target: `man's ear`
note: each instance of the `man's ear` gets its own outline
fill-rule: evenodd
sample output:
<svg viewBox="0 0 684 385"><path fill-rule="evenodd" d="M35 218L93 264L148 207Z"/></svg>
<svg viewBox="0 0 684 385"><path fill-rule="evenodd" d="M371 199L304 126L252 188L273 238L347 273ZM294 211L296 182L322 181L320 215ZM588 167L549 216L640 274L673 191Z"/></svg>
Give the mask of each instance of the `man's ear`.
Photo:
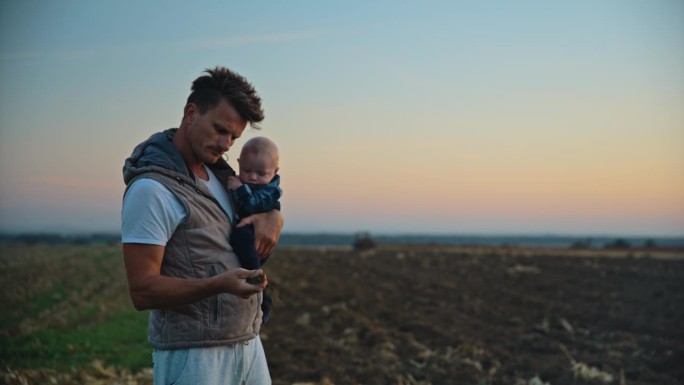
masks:
<svg viewBox="0 0 684 385"><path fill-rule="evenodd" d="M196 104L192 103L187 103L185 107L184 108L184 114L183 118L188 120L188 122L194 122L197 118L199 114L199 112Z"/></svg>

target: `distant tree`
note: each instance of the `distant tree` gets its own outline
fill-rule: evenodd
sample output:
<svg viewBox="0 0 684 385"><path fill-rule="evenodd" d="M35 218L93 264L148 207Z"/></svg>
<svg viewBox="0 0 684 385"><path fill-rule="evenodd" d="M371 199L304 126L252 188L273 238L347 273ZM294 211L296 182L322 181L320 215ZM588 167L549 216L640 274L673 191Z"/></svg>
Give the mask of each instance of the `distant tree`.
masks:
<svg viewBox="0 0 684 385"><path fill-rule="evenodd" d="M573 242L570 246L571 249L589 249L591 246L591 239L586 239L582 240L577 240Z"/></svg>
<svg viewBox="0 0 684 385"><path fill-rule="evenodd" d="M656 243L651 239L647 239L644 244L644 248L650 249L655 248L657 247Z"/></svg>
<svg viewBox="0 0 684 385"><path fill-rule="evenodd" d="M625 240L621 238L619 238L605 245L605 248L610 249L626 249L631 248L631 245Z"/></svg>
<svg viewBox="0 0 684 385"><path fill-rule="evenodd" d="M26 233L20 234L15 238L15 241L21 244L63 244L68 243L65 237L60 234L52 233Z"/></svg>

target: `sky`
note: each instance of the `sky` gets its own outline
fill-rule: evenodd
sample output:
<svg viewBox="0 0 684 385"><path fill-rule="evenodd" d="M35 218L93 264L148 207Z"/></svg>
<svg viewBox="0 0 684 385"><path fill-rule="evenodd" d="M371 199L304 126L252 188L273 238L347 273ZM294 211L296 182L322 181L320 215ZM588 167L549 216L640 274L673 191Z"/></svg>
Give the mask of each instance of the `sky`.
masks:
<svg viewBox="0 0 684 385"><path fill-rule="evenodd" d="M672 0L486 1L154 1L26 0L0 4L0 231L118 231L123 190L121 167L135 145L159 130L178 126L191 83L204 69L223 64L248 78L262 97L266 114L261 130L248 129L227 155L233 166L244 139L266 135L279 144L285 232L346 232L522 235L617 235L684 236L684 2Z"/></svg>

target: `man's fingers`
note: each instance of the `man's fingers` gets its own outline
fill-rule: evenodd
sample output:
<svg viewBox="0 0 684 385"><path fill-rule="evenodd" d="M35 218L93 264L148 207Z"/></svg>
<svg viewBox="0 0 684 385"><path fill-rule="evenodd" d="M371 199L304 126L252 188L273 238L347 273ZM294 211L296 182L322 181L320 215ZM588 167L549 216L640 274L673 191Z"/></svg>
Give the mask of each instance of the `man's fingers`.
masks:
<svg viewBox="0 0 684 385"><path fill-rule="evenodd" d="M261 242L258 239L256 242L256 246L257 252L260 256L260 257L264 258L270 255L273 249L275 244L267 241Z"/></svg>
<svg viewBox="0 0 684 385"><path fill-rule="evenodd" d="M264 275L264 274L263 270L259 269L255 270L250 270L250 277L256 277L260 275Z"/></svg>
<svg viewBox="0 0 684 385"><path fill-rule="evenodd" d="M238 268L238 273L237 277L241 279L246 279L254 277L261 275L265 274L264 273L262 269L249 270L242 268Z"/></svg>
<svg viewBox="0 0 684 385"><path fill-rule="evenodd" d="M246 217L248 218L244 218L239 221L236 226L238 228L246 226L252 224L253 221L250 218L252 217Z"/></svg>
<svg viewBox="0 0 684 385"><path fill-rule="evenodd" d="M269 246L270 242L266 239L263 240L258 238L255 241L255 247L260 257L263 257L270 254L269 250L270 248Z"/></svg>

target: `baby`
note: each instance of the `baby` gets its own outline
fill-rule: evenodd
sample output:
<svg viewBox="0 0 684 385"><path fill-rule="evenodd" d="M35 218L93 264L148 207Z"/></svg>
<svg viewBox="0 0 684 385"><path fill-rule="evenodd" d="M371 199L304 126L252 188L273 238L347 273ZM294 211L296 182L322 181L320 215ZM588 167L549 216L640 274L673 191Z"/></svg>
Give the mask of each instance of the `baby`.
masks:
<svg viewBox="0 0 684 385"><path fill-rule="evenodd" d="M239 177L228 177L228 187L231 192L232 198L237 210L238 220L256 213L269 211L273 209L280 210L279 198L282 194L277 173L279 169L279 152L274 142L264 137L256 137L247 141L244 145L238 160L239 166ZM241 227L234 227L231 233L231 245L243 268L251 270L258 269L265 262L267 257L262 261L256 251L255 246L254 229L252 225ZM263 276L248 279L248 283L255 283L249 280L263 281Z"/></svg>

